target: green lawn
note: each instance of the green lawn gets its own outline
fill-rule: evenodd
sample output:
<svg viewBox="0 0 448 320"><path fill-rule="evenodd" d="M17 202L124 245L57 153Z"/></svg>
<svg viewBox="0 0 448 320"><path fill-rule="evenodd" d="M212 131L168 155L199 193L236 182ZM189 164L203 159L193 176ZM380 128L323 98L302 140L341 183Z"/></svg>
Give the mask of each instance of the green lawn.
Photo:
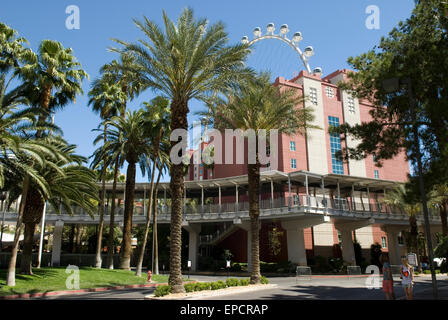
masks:
<svg viewBox="0 0 448 320"><path fill-rule="evenodd" d="M65 267L59 268L49 268L33 269L33 275L24 275L16 274L16 286L12 287L6 286L6 280L7 270L3 269L0 270L0 296L23 293L31 293L55 291L64 290L68 290L66 286L66 278L72 274L65 273ZM136 277L133 271L98 269L87 267L81 267L80 272L79 285L80 289L113 286L137 284L143 284L147 283L147 275L143 273L142 277ZM164 275L153 275L151 279L155 282L163 283L168 281L168 276Z"/></svg>

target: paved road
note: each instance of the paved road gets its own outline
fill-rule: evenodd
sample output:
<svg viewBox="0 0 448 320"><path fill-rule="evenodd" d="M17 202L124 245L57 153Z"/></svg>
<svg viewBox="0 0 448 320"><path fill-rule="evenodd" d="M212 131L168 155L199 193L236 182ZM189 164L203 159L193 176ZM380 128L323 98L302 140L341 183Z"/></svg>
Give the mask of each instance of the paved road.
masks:
<svg viewBox="0 0 448 320"><path fill-rule="evenodd" d="M359 300L384 300L384 295L381 289L366 289L366 278L314 278L310 280L296 280L295 277L279 277L277 278L270 278L270 283L277 284L276 288L237 294L225 295L214 297L200 298L206 300L270 300L274 299L291 300L306 300L310 299L329 300L350 300L354 299ZM86 299L90 300L95 299L142 300L144 296L152 293L155 288L135 288L110 291L86 293L69 295L45 297L35 299ZM432 299L431 281L430 277L417 277L414 289L414 295L415 299ZM448 299L448 276L438 276L438 281L440 296L445 299ZM227 277L212 276L199 276L195 275L190 278L200 281L208 281L225 280ZM404 299L404 292L401 286L400 280L396 279L394 290L398 299Z"/></svg>

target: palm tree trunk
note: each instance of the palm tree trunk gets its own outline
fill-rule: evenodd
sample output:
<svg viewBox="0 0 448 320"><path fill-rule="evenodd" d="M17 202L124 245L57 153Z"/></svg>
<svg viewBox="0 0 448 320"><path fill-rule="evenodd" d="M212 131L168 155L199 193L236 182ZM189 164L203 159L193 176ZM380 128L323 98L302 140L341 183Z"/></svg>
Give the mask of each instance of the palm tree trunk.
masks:
<svg viewBox="0 0 448 320"><path fill-rule="evenodd" d="M142 245L141 246L136 270L136 274L137 276L141 276L141 272L146 246L150 224L150 222L153 198L154 184L155 171L157 156L158 151L155 151L154 158L151 175L150 193L149 197L149 201L146 214L146 221L145 228Z"/></svg>
<svg viewBox="0 0 448 320"><path fill-rule="evenodd" d="M153 269L154 274L159 274L158 252L158 243L157 228L158 230L157 221L157 197L159 185L159 183L161 176L161 167L160 167L155 189L153 199L156 199L153 203L153 255L154 259L153 266L154 271Z"/></svg>
<svg viewBox="0 0 448 320"><path fill-rule="evenodd" d="M101 254L102 244L102 239L104 224L105 199L106 191L105 183L106 181L106 171L107 167L106 163L106 159L103 159L103 163L102 176L101 178L102 182L102 187L100 200L99 217L99 226L97 239L95 265L96 268L101 268L102 264ZM104 126L104 146L107 141L106 134L107 136L107 123Z"/></svg>
<svg viewBox="0 0 448 320"><path fill-rule="evenodd" d="M170 170L170 190L172 202L171 210L170 239L170 267L169 284L171 287L171 293L178 293L185 292L183 284L181 262L182 232L182 202L184 190L184 165L182 162L178 164L172 164ZM186 102L178 101L173 101L170 108L171 110L171 130L181 129L188 130L188 123L187 118L188 110L188 106ZM177 141L171 141L171 149L177 145Z"/></svg>
<svg viewBox="0 0 448 320"><path fill-rule="evenodd" d="M114 234L115 224L114 219L116 204L116 193L119 168L119 158L117 157L115 161L114 170L114 177L112 191L111 205L110 218L109 228L107 256L107 268L112 269L114 268Z"/></svg>
<svg viewBox="0 0 448 320"><path fill-rule="evenodd" d="M442 227L442 234L443 236L447 236L448 235L448 231L447 214L447 209L448 203L446 202L441 206L440 210L440 214Z"/></svg>
<svg viewBox="0 0 448 320"><path fill-rule="evenodd" d="M260 265L259 254L259 214L260 170L260 166L258 161L258 157L256 157L256 164L247 164L248 170L248 186L249 208L250 223L251 241L251 269L250 284L259 284L261 281Z"/></svg>
<svg viewBox="0 0 448 320"><path fill-rule="evenodd" d="M26 201L23 216L23 222L25 226L23 245L23 249L22 254L20 268L20 273L30 275L32 274L32 255L34 243L34 234L36 229L36 225L41 221L43 213L44 207L44 202L40 193L35 187L30 186L27 193Z"/></svg>
<svg viewBox="0 0 448 320"><path fill-rule="evenodd" d="M26 175L23 182L22 191L22 196L17 220L15 233L12 252L11 257L8 268L8 272L6 286L15 286L15 270L18 250L19 246L19 242L20 234L23 228L23 215L27 196L29 187L30 179L28 175Z"/></svg>
<svg viewBox="0 0 448 320"><path fill-rule="evenodd" d="M416 253L418 253L418 231L417 220L415 216L416 215L411 214L409 217L410 229L410 241L409 245L410 249Z"/></svg>
<svg viewBox="0 0 448 320"><path fill-rule="evenodd" d="M136 162L128 162L127 174L126 179L125 201L124 216L123 237L120 254L120 269L130 270L131 251L132 218L134 206L135 183L136 169Z"/></svg>

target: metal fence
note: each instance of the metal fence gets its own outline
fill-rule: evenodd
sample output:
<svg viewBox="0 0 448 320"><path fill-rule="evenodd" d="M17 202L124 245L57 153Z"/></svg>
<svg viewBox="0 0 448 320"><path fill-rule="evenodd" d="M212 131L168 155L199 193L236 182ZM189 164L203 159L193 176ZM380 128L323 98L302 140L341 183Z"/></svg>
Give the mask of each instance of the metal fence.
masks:
<svg viewBox="0 0 448 320"><path fill-rule="evenodd" d="M352 275L361 275L361 267L359 266L347 266L347 275L351 276Z"/></svg>
<svg viewBox="0 0 448 320"><path fill-rule="evenodd" d="M311 280L312 278L312 272L310 267L304 266L297 266L296 269L296 282L299 280Z"/></svg>

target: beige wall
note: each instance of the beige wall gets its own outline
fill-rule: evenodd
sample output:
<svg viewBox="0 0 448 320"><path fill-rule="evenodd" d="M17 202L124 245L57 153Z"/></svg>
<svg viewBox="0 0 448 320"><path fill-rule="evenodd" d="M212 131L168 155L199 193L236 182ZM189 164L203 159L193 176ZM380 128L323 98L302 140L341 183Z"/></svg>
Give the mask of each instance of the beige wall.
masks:
<svg viewBox="0 0 448 320"><path fill-rule="evenodd" d="M327 222L315 226L313 227L314 237L314 245L317 246L333 246L334 242L333 233L333 226L331 222Z"/></svg>
<svg viewBox="0 0 448 320"><path fill-rule="evenodd" d="M358 98L354 97L355 113L349 111L348 101L350 94L346 91L341 91L341 97L343 108L344 122L351 125L361 124L360 115L359 103ZM350 175L362 177L366 177L366 169L364 160L354 160L350 159L348 164L349 164ZM350 135L346 141L348 148L354 148L359 142L359 140L353 139ZM339 74L339 75L331 79L330 82L337 85L339 81L343 81L343 74Z"/></svg>
<svg viewBox="0 0 448 320"><path fill-rule="evenodd" d="M325 128L324 119L324 115L321 82L303 77L298 79L297 83L303 85L305 96L309 99L305 102L305 106L313 108L315 117L313 124L318 126L322 129L307 129L307 140L309 171L314 173L323 174L327 174L328 172ZM316 88L317 94L317 106L309 101L310 88Z"/></svg>

